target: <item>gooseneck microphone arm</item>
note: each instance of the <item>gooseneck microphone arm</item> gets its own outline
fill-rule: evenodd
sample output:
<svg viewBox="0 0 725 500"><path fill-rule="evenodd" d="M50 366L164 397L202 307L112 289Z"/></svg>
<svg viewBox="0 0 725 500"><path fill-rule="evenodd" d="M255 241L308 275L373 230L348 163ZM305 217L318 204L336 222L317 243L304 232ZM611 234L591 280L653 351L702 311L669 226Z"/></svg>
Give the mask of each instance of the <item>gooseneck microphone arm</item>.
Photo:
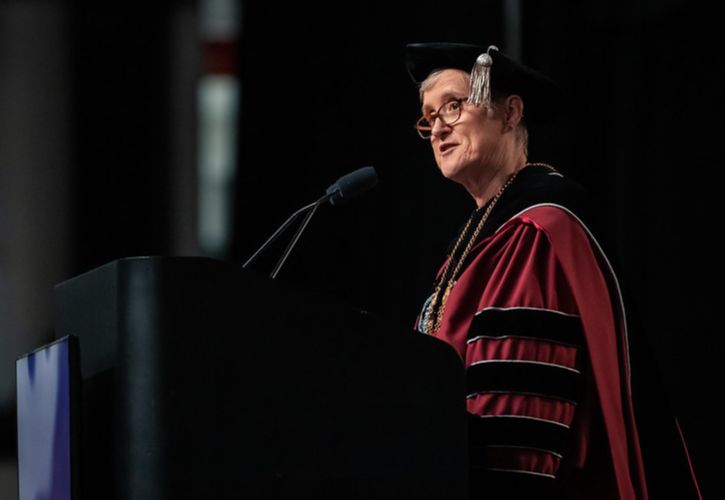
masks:
<svg viewBox="0 0 725 500"><path fill-rule="evenodd" d="M280 259L276 265L270 276L271 279L275 279L281 268L284 263L299 239L302 233L307 226L310 220L319 206L325 201L328 195L325 196L313 204L312 208L309 211Z"/></svg>
<svg viewBox="0 0 725 500"><path fill-rule="evenodd" d="M264 243L242 266L243 269L247 267L257 260L258 257L272 244L277 240L284 230L288 227L304 212L312 209L313 213L318 206L328 200L333 195L329 194L326 194L316 201L302 207L292 214Z"/></svg>
<svg viewBox="0 0 725 500"><path fill-rule="evenodd" d="M343 204L375 186L377 182L377 175L373 167L367 166L352 172L340 178L326 190L326 194L314 202L304 206L291 215L243 265L242 268L246 268L257 259L259 255L271 245L291 223L297 219L302 213L307 212L306 216L269 277L275 278L317 209L322 204L329 201L331 205Z"/></svg>

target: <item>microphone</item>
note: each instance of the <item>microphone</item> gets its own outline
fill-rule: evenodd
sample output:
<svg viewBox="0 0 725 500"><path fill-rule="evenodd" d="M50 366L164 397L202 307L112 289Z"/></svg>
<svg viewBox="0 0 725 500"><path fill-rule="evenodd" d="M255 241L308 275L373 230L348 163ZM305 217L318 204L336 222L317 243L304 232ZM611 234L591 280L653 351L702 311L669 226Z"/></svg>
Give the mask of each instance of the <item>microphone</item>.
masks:
<svg viewBox="0 0 725 500"><path fill-rule="evenodd" d="M340 178L326 190L326 195L330 195L330 204L334 205L341 204L361 194L375 186L377 182L377 174L373 166L367 166L354 171Z"/></svg>
<svg viewBox="0 0 725 500"><path fill-rule="evenodd" d="M318 207L328 201L333 205L338 205L350 200L371 189L376 185L378 179L374 167L368 166L356 170L341 177L334 183L328 187L325 194L316 201L302 207L292 214L241 267L246 268L255 261L262 252L267 249L298 216L307 211L307 215L269 277L275 279L279 271L299 239Z"/></svg>

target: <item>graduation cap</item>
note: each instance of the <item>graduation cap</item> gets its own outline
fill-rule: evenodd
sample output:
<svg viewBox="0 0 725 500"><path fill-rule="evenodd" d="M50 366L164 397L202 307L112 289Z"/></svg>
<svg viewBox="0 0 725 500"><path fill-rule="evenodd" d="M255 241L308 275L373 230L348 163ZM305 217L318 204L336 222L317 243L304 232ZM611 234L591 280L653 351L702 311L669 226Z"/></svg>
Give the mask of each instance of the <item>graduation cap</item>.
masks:
<svg viewBox="0 0 725 500"><path fill-rule="evenodd" d="M515 94L521 96L525 106L527 121L543 121L555 113L561 98L562 91L551 79L539 72L518 62L502 53L496 46L485 48L477 45L457 43L413 43L406 46L406 66L413 81L418 84L425 80L432 71L443 69L458 69L471 73L471 87L469 101L477 105L490 105L491 96Z"/></svg>

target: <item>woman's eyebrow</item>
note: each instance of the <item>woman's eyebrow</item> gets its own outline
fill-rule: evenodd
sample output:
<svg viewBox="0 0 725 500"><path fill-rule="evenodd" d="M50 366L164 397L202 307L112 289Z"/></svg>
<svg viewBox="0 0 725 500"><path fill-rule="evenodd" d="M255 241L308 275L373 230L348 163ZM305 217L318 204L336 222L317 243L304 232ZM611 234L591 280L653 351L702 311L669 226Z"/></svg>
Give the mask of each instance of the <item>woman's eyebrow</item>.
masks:
<svg viewBox="0 0 725 500"><path fill-rule="evenodd" d="M452 89L451 90L447 90L442 94L439 106L453 99L461 97L462 92L456 91ZM427 108L429 111L433 111L438 108L428 105ZM425 104L421 109L422 113L425 114L426 110Z"/></svg>

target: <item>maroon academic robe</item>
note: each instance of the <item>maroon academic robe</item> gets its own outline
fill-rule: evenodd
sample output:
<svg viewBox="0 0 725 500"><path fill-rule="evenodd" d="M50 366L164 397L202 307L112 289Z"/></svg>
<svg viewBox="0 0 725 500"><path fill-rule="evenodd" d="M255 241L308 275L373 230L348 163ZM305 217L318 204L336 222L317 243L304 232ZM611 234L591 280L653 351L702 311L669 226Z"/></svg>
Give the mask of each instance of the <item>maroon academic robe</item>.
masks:
<svg viewBox="0 0 725 500"><path fill-rule="evenodd" d="M477 242L446 303L440 329L433 334L453 346L465 362L471 453L471 490L486 493L488 482L508 491L506 485L533 484L528 491L548 491L553 498L602 498L647 499L647 492L632 403L626 321L616 277L594 237L576 215L561 205L545 202L527 206L500 223Z"/></svg>

